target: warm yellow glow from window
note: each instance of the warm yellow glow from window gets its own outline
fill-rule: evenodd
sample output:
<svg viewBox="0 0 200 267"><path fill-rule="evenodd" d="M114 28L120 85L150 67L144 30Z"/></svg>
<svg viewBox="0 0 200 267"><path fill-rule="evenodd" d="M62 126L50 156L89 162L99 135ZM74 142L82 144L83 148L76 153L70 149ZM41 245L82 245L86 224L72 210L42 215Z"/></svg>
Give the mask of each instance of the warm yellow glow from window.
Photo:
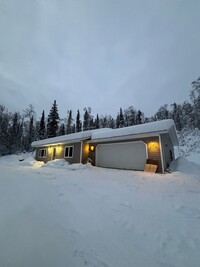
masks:
<svg viewBox="0 0 200 267"><path fill-rule="evenodd" d="M94 151L94 146L92 146L94 145L90 146L90 150L93 151Z"/></svg>

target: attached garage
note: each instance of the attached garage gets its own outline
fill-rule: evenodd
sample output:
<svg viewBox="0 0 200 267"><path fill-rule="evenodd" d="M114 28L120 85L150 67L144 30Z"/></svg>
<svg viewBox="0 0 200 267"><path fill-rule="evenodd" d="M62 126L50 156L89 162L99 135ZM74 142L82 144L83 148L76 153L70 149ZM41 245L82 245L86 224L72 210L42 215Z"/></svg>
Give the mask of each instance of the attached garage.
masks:
<svg viewBox="0 0 200 267"><path fill-rule="evenodd" d="M137 141L135 142L111 143L109 144L99 144L96 148L96 161L95 165L101 167L116 168L121 169L125 169L144 170L146 162L147 156L147 147L145 143L141 141Z"/></svg>

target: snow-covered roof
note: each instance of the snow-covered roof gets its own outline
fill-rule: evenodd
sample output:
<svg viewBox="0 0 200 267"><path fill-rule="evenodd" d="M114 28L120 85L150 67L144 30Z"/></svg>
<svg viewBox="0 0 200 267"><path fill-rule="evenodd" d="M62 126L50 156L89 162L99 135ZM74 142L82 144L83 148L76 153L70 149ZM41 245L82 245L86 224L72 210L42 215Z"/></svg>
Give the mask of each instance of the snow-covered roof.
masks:
<svg viewBox="0 0 200 267"><path fill-rule="evenodd" d="M105 141L114 140L121 140L127 138L136 138L157 135L161 133L169 133L172 141L173 145L178 145L178 140L174 123L174 121L170 119L166 119L168 120L157 121L138 125L121 128L116 129L106 128L86 131L65 135L33 142L32 147L46 146L50 144L61 144L73 142L79 142L85 140L91 140L91 142Z"/></svg>
<svg viewBox="0 0 200 267"><path fill-rule="evenodd" d="M102 139L106 140L105 139L109 140L113 139L117 140L117 139L130 136L131 137L149 136L151 136L155 134L165 133L169 133L173 143L173 145L178 145L178 140L175 127L174 122L171 118L166 120L158 121L132 126L121 128L111 130L113 131L102 132L98 132L98 131L92 134L92 140L93 142L102 140Z"/></svg>
<svg viewBox="0 0 200 267"><path fill-rule="evenodd" d="M79 142L85 140L91 139L92 133L99 132L111 131L113 129L107 128L101 128L103 129L98 129L85 131L69 134L55 137L42 140L36 141L35 141L31 144L33 148L34 147L47 146L50 144L62 144L75 142Z"/></svg>

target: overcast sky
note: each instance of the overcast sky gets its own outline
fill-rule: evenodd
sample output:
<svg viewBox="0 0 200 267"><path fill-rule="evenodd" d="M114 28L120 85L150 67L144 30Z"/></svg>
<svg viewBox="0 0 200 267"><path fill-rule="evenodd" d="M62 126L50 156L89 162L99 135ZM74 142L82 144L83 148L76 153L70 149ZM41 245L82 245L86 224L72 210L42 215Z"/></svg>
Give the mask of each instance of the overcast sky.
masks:
<svg viewBox="0 0 200 267"><path fill-rule="evenodd" d="M56 98L60 115L64 117L68 110L72 108L75 118L78 107L83 115L83 108L90 106L93 113L116 115L120 107L127 108L132 105L137 109L141 109L147 116L153 115L162 104L181 103L185 100L189 100L189 92L191 88L191 82L200 76L200 35L199 31L200 23L200 0L192 0L85 0L0 0L0 104L4 104L10 111L21 111L33 103L39 118L44 108L47 114Z"/></svg>

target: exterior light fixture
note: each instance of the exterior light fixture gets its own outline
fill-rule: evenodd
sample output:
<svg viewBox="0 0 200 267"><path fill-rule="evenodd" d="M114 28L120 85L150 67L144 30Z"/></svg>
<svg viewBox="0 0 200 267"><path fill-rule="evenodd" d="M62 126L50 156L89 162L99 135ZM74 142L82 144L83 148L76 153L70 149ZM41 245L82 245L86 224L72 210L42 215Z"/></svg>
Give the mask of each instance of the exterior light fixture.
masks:
<svg viewBox="0 0 200 267"><path fill-rule="evenodd" d="M59 153L62 149L61 145L58 145L57 148L57 149Z"/></svg>
<svg viewBox="0 0 200 267"><path fill-rule="evenodd" d="M91 146L90 147L90 151L94 151L95 147L93 145Z"/></svg>
<svg viewBox="0 0 200 267"><path fill-rule="evenodd" d="M50 147L52 146L48 147L48 152L51 153L52 151L52 147Z"/></svg>
<svg viewBox="0 0 200 267"><path fill-rule="evenodd" d="M154 141L152 141L148 144L149 148L149 149L154 150L158 149L158 143Z"/></svg>

